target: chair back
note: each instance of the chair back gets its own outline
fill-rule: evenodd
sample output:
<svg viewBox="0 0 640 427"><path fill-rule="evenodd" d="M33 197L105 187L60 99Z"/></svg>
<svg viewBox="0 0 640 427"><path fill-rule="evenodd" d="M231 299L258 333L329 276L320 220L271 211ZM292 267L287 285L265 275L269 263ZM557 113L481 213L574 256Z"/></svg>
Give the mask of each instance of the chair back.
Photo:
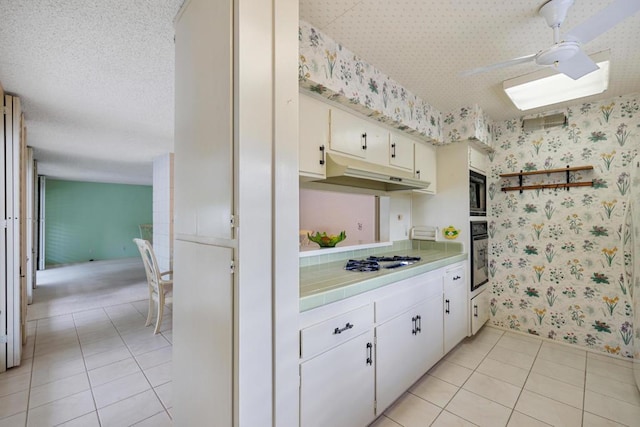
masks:
<svg viewBox="0 0 640 427"><path fill-rule="evenodd" d="M147 278L148 283L155 293L159 293L159 284L161 280L161 274L152 246L149 241L137 238L133 239L137 246L142 258Z"/></svg>

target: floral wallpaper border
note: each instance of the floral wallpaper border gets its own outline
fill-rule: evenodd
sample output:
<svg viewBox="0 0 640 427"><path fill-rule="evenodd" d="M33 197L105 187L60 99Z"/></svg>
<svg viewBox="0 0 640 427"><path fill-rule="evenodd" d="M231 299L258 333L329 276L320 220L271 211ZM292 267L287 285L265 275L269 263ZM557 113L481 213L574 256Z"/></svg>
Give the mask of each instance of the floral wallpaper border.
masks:
<svg viewBox="0 0 640 427"><path fill-rule="evenodd" d="M493 141L493 122L481 108L477 104L471 107L467 106L462 107L455 111L445 114L444 119L444 135L447 143L457 142L470 139L480 142L482 147L488 152L492 151Z"/></svg>
<svg viewBox="0 0 640 427"><path fill-rule="evenodd" d="M425 139L434 144L442 144L444 140L442 116L440 112L346 48L301 19L299 23L299 81L300 87L323 96L404 132Z"/></svg>

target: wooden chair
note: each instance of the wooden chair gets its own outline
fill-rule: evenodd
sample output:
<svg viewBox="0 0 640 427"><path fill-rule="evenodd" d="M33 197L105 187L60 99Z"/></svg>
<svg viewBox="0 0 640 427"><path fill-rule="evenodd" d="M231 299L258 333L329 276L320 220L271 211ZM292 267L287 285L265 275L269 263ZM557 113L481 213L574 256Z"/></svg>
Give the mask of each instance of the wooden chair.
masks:
<svg viewBox="0 0 640 427"><path fill-rule="evenodd" d="M173 286L172 271L160 272L156 258L151 244L146 240L133 238L140 252L142 258L146 273L149 291L149 305L148 314L145 326L149 326L152 322L153 310L155 304L157 314L154 335L159 332L163 316L164 304L173 302L172 295Z"/></svg>

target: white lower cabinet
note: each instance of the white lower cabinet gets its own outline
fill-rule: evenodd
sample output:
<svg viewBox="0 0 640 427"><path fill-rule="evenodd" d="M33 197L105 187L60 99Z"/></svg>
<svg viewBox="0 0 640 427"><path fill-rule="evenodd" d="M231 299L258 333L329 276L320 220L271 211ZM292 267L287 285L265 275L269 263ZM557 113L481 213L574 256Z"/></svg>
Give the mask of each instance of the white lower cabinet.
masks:
<svg viewBox="0 0 640 427"><path fill-rule="evenodd" d="M460 267L449 269L445 272L444 279L444 352L447 353L468 335L468 309L467 282L465 278L465 270L464 265Z"/></svg>
<svg viewBox="0 0 640 427"><path fill-rule="evenodd" d="M380 414L403 393L443 356L442 293L441 279L437 278L425 286L432 285L439 291L435 294L396 317L376 327L376 414Z"/></svg>
<svg viewBox="0 0 640 427"><path fill-rule="evenodd" d="M468 334L468 316L465 271L463 262L448 267L422 274L346 300L303 313L301 318L300 409L300 426L365 427L378 416Z"/></svg>
<svg viewBox="0 0 640 427"><path fill-rule="evenodd" d="M473 298L471 300L471 334L475 335L484 324L488 321L489 317L489 292L485 290L478 294Z"/></svg>
<svg viewBox="0 0 640 427"><path fill-rule="evenodd" d="M373 329L354 338L301 364L300 369L301 380L300 391L300 426L305 427L348 427L365 426L374 419L374 390L375 368L373 356Z"/></svg>

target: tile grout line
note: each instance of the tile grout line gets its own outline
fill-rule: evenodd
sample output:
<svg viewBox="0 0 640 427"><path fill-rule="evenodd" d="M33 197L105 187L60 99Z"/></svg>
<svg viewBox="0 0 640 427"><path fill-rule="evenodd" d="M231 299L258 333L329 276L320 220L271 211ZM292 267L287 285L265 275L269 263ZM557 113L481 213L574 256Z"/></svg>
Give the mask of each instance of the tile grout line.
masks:
<svg viewBox="0 0 640 427"><path fill-rule="evenodd" d="M505 335L504 331L498 339L491 347L491 348L478 364L472 371L472 372L469 376L458 389L454 395L449 401L445 407L453 400L460 390L462 390L464 386L469 380L473 374L477 372L477 369L488 357L491 352L497 347L499 342ZM497 404L501 404L485 397L477 394L465 389L468 392L486 399L491 401ZM471 424L478 425L473 422L459 415L455 414L457 416L471 423ZM510 418L511 414L507 420L507 425ZM449 363L454 363L453 361ZM479 372L478 373L483 374ZM514 406L515 409L515 403Z"/></svg>
<svg viewBox="0 0 640 427"><path fill-rule="evenodd" d="M458 388L451 398L447 402L441 410L437 418L429 425L433 425L437 419L446 409L448 405L455 397L463 387L471 376L476 372L477 366L472 371L468 378L459 386L448 382L437 377L433 377L452 385ZM499 339L491 347L491 348L482 359L478 365L478 366L486 359L488 355L496 346ZM474 425L478 425L473 422L457 414L453 414L456 416ZM464 368L469 369L465 367L454 362L450 362L446 359L446 355L440 360L444 360L448 362ZM462 344L462 342L452 349L449 353ZM504 332L501 332L500 338L504 337ZM423 400L428 401L426 399L422 399L420 396L416 396ZM430 375L427 371L426 375ZM409 392L412 394L414 393ZM438 405L433 404L436 406ZM464 390L467 391L469 390Z"/></svg>
<svg viewBox="0 0 640 427"><path fill-rule="evenodd" d="M524 390L527 382L531 373L536 360L537 360L539 354L542 347L542 340L540 340L540 344L537 351L532 363L528 370L527 375L524 381L516 399L512 410L507 421L507 426L511 420L512 416ZM531 417L541 422L544 422L541 420L536 419L538 418Z"/></svg>
<svg viewBox="0 0 640 427"><path fill-rule="evenodd" d="M37 330L38 323L36 320L36 325L34 333L34 343L31 356L31 365L29 381L29 386L27 394L27 406L25 410L25 427L28 426L29 408L30 404L30 400L33 378L33 374L35 362L35 350L37 343L37 336L38 328Z"/></svg>
<svg viewBox="0 0 640 427"><path fill-rule="evenodd" d="M120 337L130 353L134 361L140 370L151 389L163 408L168 417L173 420L166 407L164 403L157 393L155 389L151 383L144 370L140 365L136 357L131 350L127 342L125 341L117 327L113 324L117 332ZM134 309L144 317L144 315L138 311L136 307L131 303L129 303ZM169 342L163 335L161 336L168 342ZM111 318L107 312L107 316L111 319ZM171 347L174 344L170 343ZM153 416L158 415L157 414L151 415ZM139 392L135 395L140 394ZM138 423L142 421L141 419ZM146 392L147 390L143 391Z"/></svg>
<svg viewBox="0 0 640 427"><path fill-rule="evenodd" d="M85 368L85 373L87 380L94 405L96 416L98 420L98 425L102 427L102 423L99 416L98 411L97 402L95 401L95 397L92 384L91 385L91 380L88 373L89 371L86 364L86 359L85 359L83 347L81 342L75 317L73 313L71 315L73 320L80 349L84 366ZM103 307L102 311L106 313ZM80 416L87 415L84 414Z"/></svg>

